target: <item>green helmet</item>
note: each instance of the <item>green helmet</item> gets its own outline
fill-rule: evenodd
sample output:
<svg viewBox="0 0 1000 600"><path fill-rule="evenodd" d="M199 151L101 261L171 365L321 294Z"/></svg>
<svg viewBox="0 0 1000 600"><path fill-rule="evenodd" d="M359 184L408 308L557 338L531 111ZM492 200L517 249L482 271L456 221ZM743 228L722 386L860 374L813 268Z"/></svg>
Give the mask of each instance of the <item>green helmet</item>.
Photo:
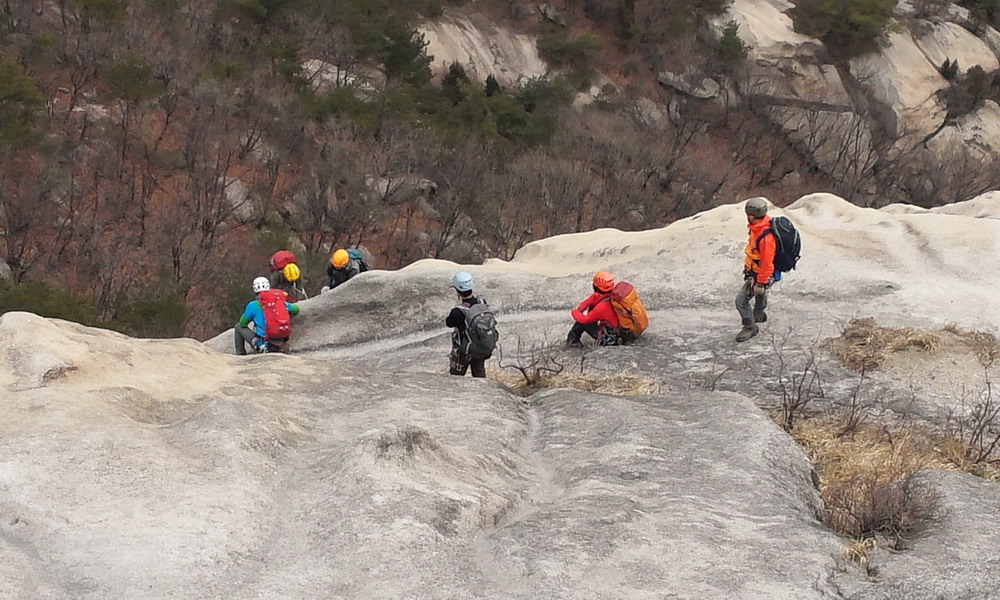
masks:
<svg viewBox="0 0 1000 600"><path fill-rule="evenodd" d="M767 214L768 206L768 201L763 197L755 197L746 201L745 208L746 214L756 217L762 217Z"/></svg>

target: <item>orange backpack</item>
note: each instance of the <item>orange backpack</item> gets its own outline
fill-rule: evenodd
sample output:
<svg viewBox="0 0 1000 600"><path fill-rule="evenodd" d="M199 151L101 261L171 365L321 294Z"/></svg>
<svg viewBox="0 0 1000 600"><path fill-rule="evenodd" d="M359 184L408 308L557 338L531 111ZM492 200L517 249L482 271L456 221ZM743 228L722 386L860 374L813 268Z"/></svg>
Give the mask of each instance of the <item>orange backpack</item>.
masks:
<svg viewBox="0 0 1000 600"><path fill-rule="evenodd" d="M627 282L621 281L616 284L611 294L611 303L619 319L619 324L621 328L629 330L635 337L639 337L648 326L648 316L645 308L638 296L633 285Z"/></svg>

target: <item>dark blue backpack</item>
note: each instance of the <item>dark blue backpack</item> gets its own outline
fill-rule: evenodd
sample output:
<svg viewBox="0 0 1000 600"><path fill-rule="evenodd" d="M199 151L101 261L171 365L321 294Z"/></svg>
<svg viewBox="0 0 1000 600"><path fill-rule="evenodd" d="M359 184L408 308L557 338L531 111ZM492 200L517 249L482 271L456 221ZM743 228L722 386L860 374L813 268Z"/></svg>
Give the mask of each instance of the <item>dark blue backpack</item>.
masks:
<svg viewBox="0 0 1000 600"><path fill-rule="evenodd" d="M800 257L801 247L800 235L790 220L785 216L772 217L770 228L757 237L757 245L765 235L774 233L776 241L776 251L774 261L775 270L779 272L787 272L795 268Z"/></svg>

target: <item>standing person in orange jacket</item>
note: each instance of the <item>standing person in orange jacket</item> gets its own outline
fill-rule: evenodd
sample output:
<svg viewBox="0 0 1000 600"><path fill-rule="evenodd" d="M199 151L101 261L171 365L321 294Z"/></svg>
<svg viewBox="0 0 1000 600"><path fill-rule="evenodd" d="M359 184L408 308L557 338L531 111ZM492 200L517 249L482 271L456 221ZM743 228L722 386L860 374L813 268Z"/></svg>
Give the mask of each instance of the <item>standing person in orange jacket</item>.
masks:
<svg viewBox="0 0 1000 600"><path fill-rule="evenodd" d="M762 197L748 199L744 206L748 224L748 241L745 247L744 276L744 283L736 296L735 303L742 320L742 329L736 337L736 342L743 342L757 335L759 331L757 323L766 322L767 293L774 280L774 259L776 251L776 236L768 234L771 224L771 218L768 214L768 201ZM752 310L750 300L754 301Z"/></svg>
<svg viewBox="0 0 1000 600"><path fill-rule="evenodd" d="M568 335L566 342L566 346L580 346L582 334L586 332L597 341L599 345L615 345L618 339L619 319L611 303L611 293L615 286L614 277L606 271L598 271L593 278L593 293L582 301L577 308L570 311L575 322Z"/></svg>

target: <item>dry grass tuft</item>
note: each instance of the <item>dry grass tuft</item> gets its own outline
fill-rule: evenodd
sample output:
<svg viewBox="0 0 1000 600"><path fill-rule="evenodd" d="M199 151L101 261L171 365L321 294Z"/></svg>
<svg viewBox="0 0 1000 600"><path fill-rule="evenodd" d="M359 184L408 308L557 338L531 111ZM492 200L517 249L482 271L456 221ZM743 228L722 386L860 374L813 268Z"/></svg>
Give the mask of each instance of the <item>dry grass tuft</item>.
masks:
<svg viewBox="0 0 1000 600"><path fill-rule="evenodd" d="M974 353L981 364L985 365L994 363L1000 356L1000 343L994 335L983 331L967 331L963 330L956 325L951 323L944 326L943 330L953 334L960 338L970 349Z"/></svg>
<svg viewBox="0 0 1000 600"><path fill-rule="evenodd" d="M843 552L845 557L849 560L857 564L867 571L871 555L877 547L877 541L871 537L867 539L853 539L849 545L844 548Z"/></svg>
<svg viewBox="0 0 1000 600"><path fill-rule="evenodd" d="M852 319L845 328L840 337L829 340L825 345L833 355L847 365L857 370L876 368L884 364L892 353L910 349L933 351L939 347L941 343L939 335L910 328L897 329L878 326L873 318Z"/></svg>
<svg viewBox="0 0 1000 600"><path fill-rule="evenodd" d="M894 548L936 519L940 511L939 494L916 475L922 469L956 469L937 450L926 433L914 426L893 431L873 425L861 426L851 435L838 436L838 432L843 431L843 415L829 414L820 417L802 420L792 432L793 437L806 449L820 478L820 492L825 504L823 520L830 528L855 540L875 539L878 543Z"/></svg>
<svg viewBox="0 0 1000 600"><path fill-rule="evenodd" d="M543 389L562 387L571 388L612 395L625 396L651 394L659 391L659 383L653 379L625 372L613 375L590 375L563 372L541 377L537 382L530 384L522 376L504 372L493 373L493 378L509 387L517 394L525 397Z"/></svg>
<svg viewBox="0 0 1000 600"><path fill-rule="evenodd" d="M973 457L975 453L968 443L956 436L938 435L935 440L935 447L943 459L948 462L952 469L967 473L992 481L1000 483L1000 465L995 460L987 461L976 461Z"/></svg>

